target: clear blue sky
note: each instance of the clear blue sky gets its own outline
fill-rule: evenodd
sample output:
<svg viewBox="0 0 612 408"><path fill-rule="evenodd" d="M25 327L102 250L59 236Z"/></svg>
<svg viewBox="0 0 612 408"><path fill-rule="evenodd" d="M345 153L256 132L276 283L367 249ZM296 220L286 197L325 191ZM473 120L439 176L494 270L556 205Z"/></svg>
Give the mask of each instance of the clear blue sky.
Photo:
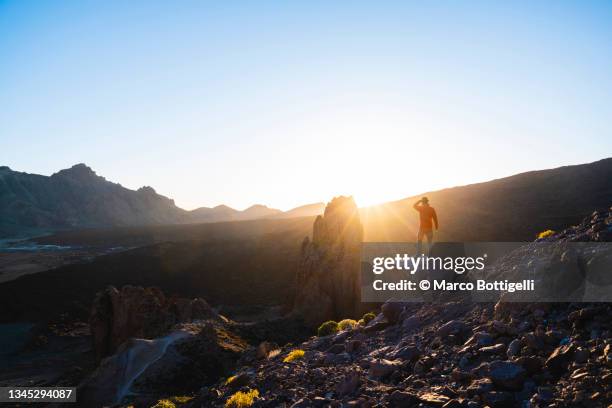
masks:
<svg viewBox="0 0 612 408"><path fill-rule="evenodd" d="M361 205L400 198L428 190L491 179L523 171L593 161L612 155L612 2L459 2L305 2L0 1L0 163L16 170L48 174L82 161L110 180L131 188L149 185L187 209L224 203L241 209L256 202L284 209L306 203L327 200L336 194L354 194Z"/></svg>

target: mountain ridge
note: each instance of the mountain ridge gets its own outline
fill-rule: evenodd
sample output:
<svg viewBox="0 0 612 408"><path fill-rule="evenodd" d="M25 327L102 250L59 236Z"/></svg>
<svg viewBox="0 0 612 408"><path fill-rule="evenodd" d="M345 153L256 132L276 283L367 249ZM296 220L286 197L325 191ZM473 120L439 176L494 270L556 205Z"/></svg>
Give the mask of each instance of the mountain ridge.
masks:
<svg viewBox="0 0 612 408"><path fill-rule="evenodd" d="M83 163L78 163L69 168L60 170L49 176L16 171L7 166L0 166L0 237L19 237L69 229L199 223L248 220L280 216L290 214L257 203L242 211L236 210L224 204L212 208L202 207L189 211L176 206L174 200L158 193L150 186L143 186L134 191L119 184L112 182L99 175L90 167ZM300 216L313 215L303 212Z"/></svg>
<svg viewBox="0 0 612 408"><path fill-rule="evenodd" d="M558 227L575 221L586 215L591 208L603 209L612 193L612 157L590 163L565 166L542 170L533 170L489 181L451 187L360 209L364 222L366 241L404 241L414 237L417 227L411 209L412 201L426 194L439 214L442 227L437 239L458 241L480 239L531 239L539 230ZM67 229L202 223L300 217L323 214L324 203L311 203L284 212L258 203L240 211L223 204L215 207L202 207L189 211L176 206L174 200L159 194L150 185L133 190L105 179L82 162L48 176L15 171L6 166L0 166L0 237L11 237L37 234Z"/></svg>

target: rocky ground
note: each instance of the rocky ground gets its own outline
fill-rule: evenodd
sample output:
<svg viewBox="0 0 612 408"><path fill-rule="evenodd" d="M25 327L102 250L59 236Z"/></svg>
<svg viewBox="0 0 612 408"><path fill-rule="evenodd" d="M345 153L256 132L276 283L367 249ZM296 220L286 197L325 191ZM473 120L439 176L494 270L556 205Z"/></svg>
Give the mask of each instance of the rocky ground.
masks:
<svg viewBox="0 0 612 408"><path fill-rule="evenodd" d="M559 305L555 307L536 306L509 313L500 305L473 305L460 303L403 307L399 302L383 305L383 312L367 326L340 332L331 336L313 338L299 345L284 347L271 358L265 358L243 368L236 373L242 379L242 386L259 390L260 397L253 406L268 407L290 406L297 407L325 406L390 407L432 406L459 407L563 407L567 406L604 407L612 403L611 305ZM238 388L220 383L203 391L193 406L221 406ZM282 362L293 349L305 350L303 358L290 362Z"/></svg>
<svg viewBox="0 0 612 408"><path fill-rule="evenodd" d="M188 406L221 407L237 392L259 391L252 407L552 407L610 407L612 402L612 305L608 303L476 303L458 301L441 304L405 304L394 302L385 303L376 318L367 324L322 337L313 337L301 344L287 345L270 353L270 346L260 345L258 357L237 370L232 380L223 380L212 386L202 388ZM612 231L612 212L594 214L579 225L542 239L549 242L581 241L609 242ZM287 358L293 350L304 350L302 357L287 362Z"/></svg>

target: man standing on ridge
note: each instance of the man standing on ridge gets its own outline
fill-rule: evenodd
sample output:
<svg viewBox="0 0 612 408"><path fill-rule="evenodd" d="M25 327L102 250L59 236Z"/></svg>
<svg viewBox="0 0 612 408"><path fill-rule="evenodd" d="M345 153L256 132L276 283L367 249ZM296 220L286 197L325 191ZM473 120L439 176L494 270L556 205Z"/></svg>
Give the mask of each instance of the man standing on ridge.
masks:
<svg viewBox="0 0 612 408"><path fill-rule="evenodd" d="M429 205L429 201L427 197L423 197L413 205L414 209L419 212L420 220L420 224L417 239L417 255L421 253L421 248L423 236L427 238L428 243L427 248L427 254L428 256L432 245L433 235L433 225L435 225L435 229L438 230L438 221L435 209Z"/></svg>

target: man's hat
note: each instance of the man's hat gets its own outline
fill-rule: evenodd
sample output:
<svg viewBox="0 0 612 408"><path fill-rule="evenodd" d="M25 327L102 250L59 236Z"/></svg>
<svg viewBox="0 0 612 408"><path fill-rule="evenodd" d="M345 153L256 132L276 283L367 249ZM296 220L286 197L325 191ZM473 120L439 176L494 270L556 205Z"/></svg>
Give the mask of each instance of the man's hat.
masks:
<svg viewBox="0 0 612 408"><path fill-rule="evenodd" d="M423 202L427 202L425 203L429 202L429 199L426 197L422 197L421 201Z"/></svg>

